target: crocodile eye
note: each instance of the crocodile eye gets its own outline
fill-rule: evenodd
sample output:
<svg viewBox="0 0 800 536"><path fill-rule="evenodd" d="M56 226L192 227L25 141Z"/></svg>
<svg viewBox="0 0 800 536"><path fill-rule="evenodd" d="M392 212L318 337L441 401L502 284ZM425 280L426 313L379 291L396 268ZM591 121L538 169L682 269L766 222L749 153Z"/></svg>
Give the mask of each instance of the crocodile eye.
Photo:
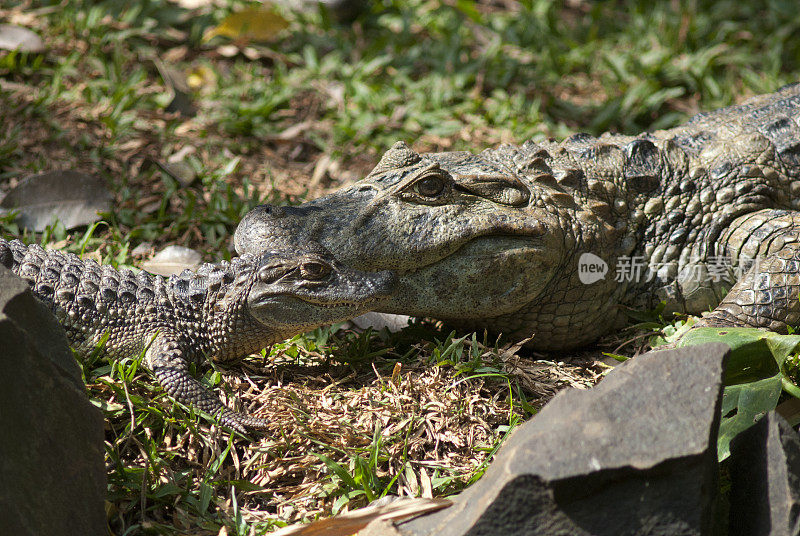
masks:
<svg viewBox="0 0 800 536"><path fill-rule="evenodd" d="M287 267L280 265L273 265L269 266L264 266L258 270L258 277L263 283L272 284L280 279L290 271Z"/></svg>
<svg viewBox="0 0 800 536"><path fill-rule="evenodd" d="M433 198L439 196L444 191L446 184L444 178L438 175L432 175L425 177L415 183L414 188L417 193L425 197Z"/></svg>
<svg viewBox="0 0 800 536"><path fill-rule="evenodd" d="M270 267L262 267L258 272L258 278L264 283L270 283L274 282L277 278L276 276L280 275L274 268Z"/></svg>
<svg viewBox="0 0 800 536"><path fill-rule="evenodd" d="M329 265L319 262L304 262L301 267L301 273L303 277L308 280L319 280L327 276L331 272L331 268Z"/></svg>

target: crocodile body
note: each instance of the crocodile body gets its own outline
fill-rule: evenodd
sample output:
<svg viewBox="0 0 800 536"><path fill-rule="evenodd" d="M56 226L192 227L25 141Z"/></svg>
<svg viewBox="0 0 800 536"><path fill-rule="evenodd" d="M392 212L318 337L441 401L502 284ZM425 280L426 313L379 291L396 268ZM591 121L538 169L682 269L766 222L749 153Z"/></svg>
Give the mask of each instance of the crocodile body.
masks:
<svg viewBox="0 0 800 536"><path fill-rule="evenodd" d="M321 250L289 254L269 251L216 264L204 264L195 272L188 271L166 278L142 271L137 274L57 251L0 239L0 262L28 282L34 294L49 307L63 326L74 349L83 354L93 351L105 339L103 350L110 357L136 356L144 352L144 360L168 393L178 400L219 416L221 423L241 431L247 428L262 428L267 424L263 420L237 413L227 408L189 373L188 362L206 356L217 361L226 361L256 352L273 343L318 326L352 317L371 309L392 293L395 279L391 272L363 273L340 266Z"/></svg>
<svg viewBox="0 0 800 536"><path fill-rule="evenodd" d="M400 141L386 153L375 169L360 182L298 207L258 206L241 221L234 240L239 253L258 252L268 243L286 246L316 242L335 252L338 260L360 270L396 269L399 277L398 293L379 310L444 319L471 329L488 329L518 338L534 335L531 345L542 349L564 349L585 344L625 323L624 307L649 308L666 301L667 310L699 313L715 309L700 322L706 325L744 325L780 330L799 322L798 287L800 283L800 85L792 85L734 106L696 116L680 127L632 136L576 134L566 139L502 146L479 153L457 152L418 154Z"/></svg>

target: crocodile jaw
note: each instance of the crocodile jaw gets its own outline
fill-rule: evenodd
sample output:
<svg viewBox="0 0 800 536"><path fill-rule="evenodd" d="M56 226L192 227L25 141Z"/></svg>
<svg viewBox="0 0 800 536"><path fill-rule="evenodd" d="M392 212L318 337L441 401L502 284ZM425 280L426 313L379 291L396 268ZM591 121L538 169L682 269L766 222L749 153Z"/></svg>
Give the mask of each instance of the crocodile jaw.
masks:
<svg viewBox="0 0 800 536"><path fill-rule="evenodd" d="M441 319L455 319L460 320L491 317L514 312L540 294L551 280L556 267L547 265L540 241L524 237L500 236L483 236L469 241L454 253L436 262L399 274L397 293L377 310L383 312L408 314L414 316L434 316Z"/></svg>

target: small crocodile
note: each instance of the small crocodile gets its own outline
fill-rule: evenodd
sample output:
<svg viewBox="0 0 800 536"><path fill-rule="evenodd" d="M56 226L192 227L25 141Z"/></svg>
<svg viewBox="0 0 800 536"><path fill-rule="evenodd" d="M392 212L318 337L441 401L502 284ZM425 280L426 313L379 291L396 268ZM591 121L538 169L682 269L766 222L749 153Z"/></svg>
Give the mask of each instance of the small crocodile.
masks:
<svg viewBox="0 0 800 536"><path fill-rule="evenodd" d="M259 206L249 213L237 228L235 242L238 253L253 253L272 243L286 247L315 242L334 252L338 261L361 270L395 270L399 278L397 294L381 306L381 311L439 318L472 329L487 329L520 339L534 335L531 346L543 349L565 349L586 344L626 323L625 307L652 308L664 301L667 311L696 313L714 309L698 325L751 326L783 331L800 321L800 85L794 84L734 106L698 115L680 127L632 136L576 134L560 142L554 140L502 146L479 153L457 152L419 154L400 141L393 146L366 178L331 194L296 207Z"/></svg>
<svg viewBox="0 0 800 536"><path fill-rule="evenodd" d="M34 294L49 307L63 326L74 349L83 354L93 351L107 335L103 351L110 357L135 356L144 351L144 360L166 391L177 400L218 416L220 423L242 432L247 428L260 429L266 427L268 421L238 413L226 407L188 372L188 363L205 355L217 361L227 361L253 353L271 344L316 327L356 316L377 306L394 292L395 276L389 271L365 273L341 266L328 253L313 247L291 254L272 251L235 258L230 261L203 265L195 272L187 271L166 278L143 271L135 273L38 246L0 239L0 263L28 282Z"/></svg>

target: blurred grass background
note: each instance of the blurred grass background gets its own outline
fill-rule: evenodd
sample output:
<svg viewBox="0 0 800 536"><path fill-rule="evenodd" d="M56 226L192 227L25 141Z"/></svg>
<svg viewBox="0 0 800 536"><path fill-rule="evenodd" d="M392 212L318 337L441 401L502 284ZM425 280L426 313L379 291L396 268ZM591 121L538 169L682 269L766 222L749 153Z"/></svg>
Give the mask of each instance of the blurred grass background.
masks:
<svg viewBox="0 0 800 536"><path fill-rule="evenodd" d="M245 212L260 202L296 203L322 195L364 175L395 140L405 140L419 150L480 150L500 143L612 130L629 134L677 125L699 111L722 107L800 79L800 15L795 1L584 1L373 1L355 20L344 23L314 3L265 5L231 0L0 2L0 21L33 29L45 40L44 54L0 52L0 194L34 173L72 168L106 179L116 201L98 226L70 231L57 223L39 235L18 227L12 214L0 217L2 235L46 244L117 265L137 265L168 243L199 249L206 261L231 256L233 231ZM537 365L539 394L525 388L518 372L509 372L508 355L479 336L463 339L418 324L398 335L334 334L327 327L274 348L266 357L293 363L289 369L247 360L244 368L288 399L278 410L292 417L281 435L254 443L209 436L207 424L171 401L134 360L116 364L83 362L90 393L108 416L109 518L113 534L260 534L290 522L362 505L367 499L404 490L422 494L425 484L436 495L455 492L480 475L488 459L519 419L535 412L559 387L597 381L596 349L584 369ZM446 393L450 380L483 375L478 385L466 386L491 410L479 446L452 443L454 436L421 436L413 451L406 428L385 435L380 421L352 424L353 445L334 444L340 432L318 437L310 402L330 395L343 401L386 396L398 361L409 371L399 385L423 401ZM460 466L425 462L434 442L458 453ZM230 24L230 15L244 12L263 21L261 34ZM221 372L212 369L202 377L208 386L220 384ZM425 419L407 408L391 419Z"/></svg>

